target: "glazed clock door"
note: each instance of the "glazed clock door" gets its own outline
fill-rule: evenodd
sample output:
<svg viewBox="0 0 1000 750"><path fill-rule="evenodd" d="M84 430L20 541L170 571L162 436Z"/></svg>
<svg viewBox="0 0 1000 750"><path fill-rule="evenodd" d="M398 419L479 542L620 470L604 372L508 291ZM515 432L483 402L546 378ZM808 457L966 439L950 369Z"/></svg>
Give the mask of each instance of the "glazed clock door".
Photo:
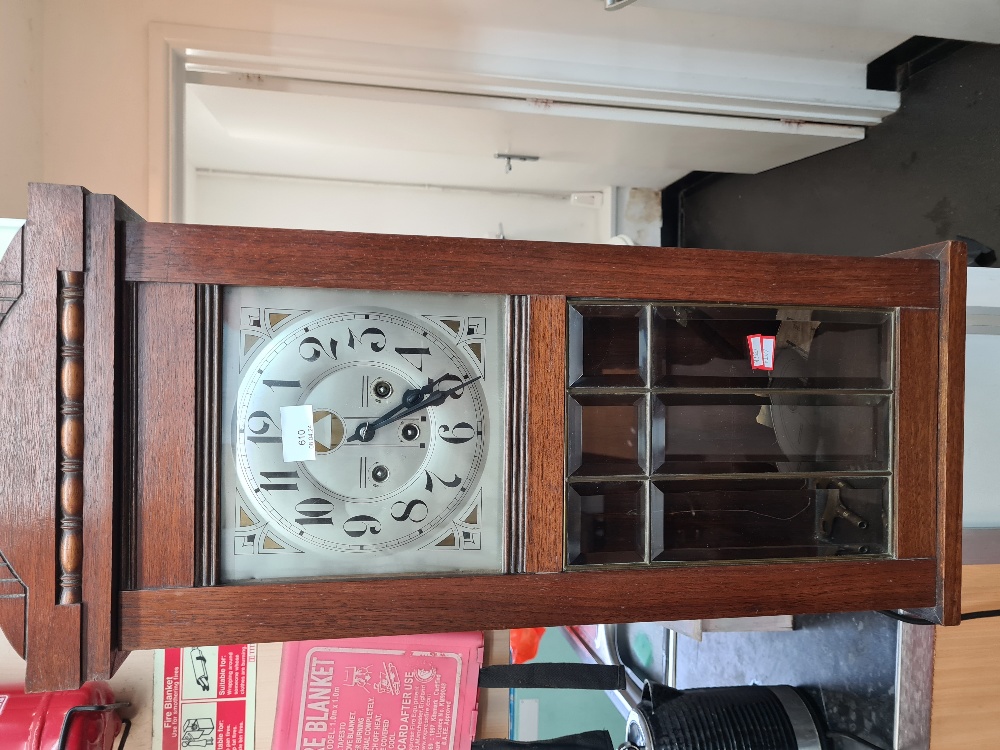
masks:
<svg viewBox="0 0 1000 750"><path fill-rule="evenodd" d="M504 571L504 513L505 303L503 296L341 291L317 289L227 287L223 291L221 572L223 581L296 577L428 573L499 573Z"/></svg>
<svg viewBox="0 0 1000 750"><path fill-rule="evenodd" d="M571 568L606 564L657 565L717 561L891 555L893 538L894 310L702 306L634 301L571 301L568 311L567 408L567 563Z"/></svg>

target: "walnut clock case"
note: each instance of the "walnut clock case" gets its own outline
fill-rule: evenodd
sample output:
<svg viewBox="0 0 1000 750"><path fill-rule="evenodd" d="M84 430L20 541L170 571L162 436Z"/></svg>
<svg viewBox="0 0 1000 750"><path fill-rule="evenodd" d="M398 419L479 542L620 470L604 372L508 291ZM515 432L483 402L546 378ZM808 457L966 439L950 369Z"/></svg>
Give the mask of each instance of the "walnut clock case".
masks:
<svg viewBox="0 0 1000 750"><path fill-rule="evenodd" d="M875 259L236 228L145 223L114 197L67 186L31 185L28 222L0 262L0 397L10 439L0 442L0 627L26 663L31 690L64 689L111 675L131 649L551 625L900 608L952 625L959 617L965 266L963 245L946 243Z"/></svg>

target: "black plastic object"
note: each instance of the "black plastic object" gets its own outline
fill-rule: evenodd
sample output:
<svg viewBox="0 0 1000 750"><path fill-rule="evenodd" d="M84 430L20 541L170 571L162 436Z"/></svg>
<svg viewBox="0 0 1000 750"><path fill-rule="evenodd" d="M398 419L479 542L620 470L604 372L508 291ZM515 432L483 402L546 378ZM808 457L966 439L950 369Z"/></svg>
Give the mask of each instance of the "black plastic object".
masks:
<svg viewBox="0 0 1000 750"><path fill-rule="evenodd" d="M626 678L624 667L617 665L583 664L570 663L534 663L530 664L495 665L480 668L478 686L482 688L541 688L597 690L625 690Z"/></svg>
<svg viewBox="0 0 1000 750"><path fill-rule="evenodd" d="M636 747L650 750L827 750L828 746L824 732L820 731L817 716L805 697L790 687L747 686L693 689L682 691L647 681L639 704L628 718L627 741Z"/></svg>
<svg viewBox="0 0 1000 750"><path fill-rule="evenodd" d="M488 739L472 742L472 750L615 750L608 730L597 730L553 739L523 742L501 739Z"/></svg>

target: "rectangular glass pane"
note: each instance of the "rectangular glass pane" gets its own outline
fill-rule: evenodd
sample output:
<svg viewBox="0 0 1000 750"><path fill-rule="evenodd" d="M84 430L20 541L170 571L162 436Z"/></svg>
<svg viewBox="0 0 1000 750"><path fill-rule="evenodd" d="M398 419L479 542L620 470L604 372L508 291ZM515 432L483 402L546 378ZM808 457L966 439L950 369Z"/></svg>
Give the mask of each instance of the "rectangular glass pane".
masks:
<svg viewBox="0 0 1000 750"><path fill-rule="evenodd" d="M654 483L651 517L657 525L652 531L654 561L686 561L808 557L887 553L888 480L882 477L808 478L803 479L774 477L757 479L707 479L660 481Z"/></svg>
<svg viewBox="0 0 1000 750"><path fill-rule="evenodd" d="M568 558L569 564L593 564L643 562L645 558L645 499L644 484L640 482L585 482L570 484L567 491L567 526Z"/></svg>
<svg viewBox="0 0 1000 750"><path fill-rule="evenodd" d="M646 384L646 360L647 354L646 307L634 305L582 305L569 308L569 344L568 363L569 385L573 387L640 387Z"/></svg>
<svg viewBox="0 0 1000 750"><path fill-rule="evenodd" d="M568 471L571 476L602 476L628 474L645 474L646 461L645 454L646 434L645 395L578 395L568 397Z"/></svg>
<svg viewBox="0 0 1000 750"><path fill-rule="evenodd" d="M671 393L654 395L652 435L654 474L690 474L762 472L887 471L889 467L890 426L889 396L782 394L718 394L700 395Z"/></svg>
<svg viewBox="0 0 1000 750"><path fill-rule="evenodd" d="M711 388L738 387L868 389L887 389L891 387L890 367L892 318L888 312L784 308L697 307L657 306L653 312L651 338L652 379L655 387ZM757 334L776 337L773 370L751 369L747 337Z"/></svg>

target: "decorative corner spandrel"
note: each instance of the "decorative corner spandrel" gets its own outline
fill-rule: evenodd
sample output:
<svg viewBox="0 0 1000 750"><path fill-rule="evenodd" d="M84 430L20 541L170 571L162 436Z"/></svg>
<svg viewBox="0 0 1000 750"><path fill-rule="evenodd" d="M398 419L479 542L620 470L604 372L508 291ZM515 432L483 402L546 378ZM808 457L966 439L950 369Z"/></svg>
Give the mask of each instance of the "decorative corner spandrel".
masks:
<svg viewBox="0 0 1000 750"><path fill-rule="evenodd" d="M0 325L2 325L7 313L21 295L22 289L23 233L23 227L15 235L7 249L0 259Z"/></svg>
<svg viewBox="0 0 1000 750"><path fill-rule="evenodd" d="M7 560L0 551L0 628L15 651L24 659L25 650L25 619L27 596L27 589Z"/></svg>

